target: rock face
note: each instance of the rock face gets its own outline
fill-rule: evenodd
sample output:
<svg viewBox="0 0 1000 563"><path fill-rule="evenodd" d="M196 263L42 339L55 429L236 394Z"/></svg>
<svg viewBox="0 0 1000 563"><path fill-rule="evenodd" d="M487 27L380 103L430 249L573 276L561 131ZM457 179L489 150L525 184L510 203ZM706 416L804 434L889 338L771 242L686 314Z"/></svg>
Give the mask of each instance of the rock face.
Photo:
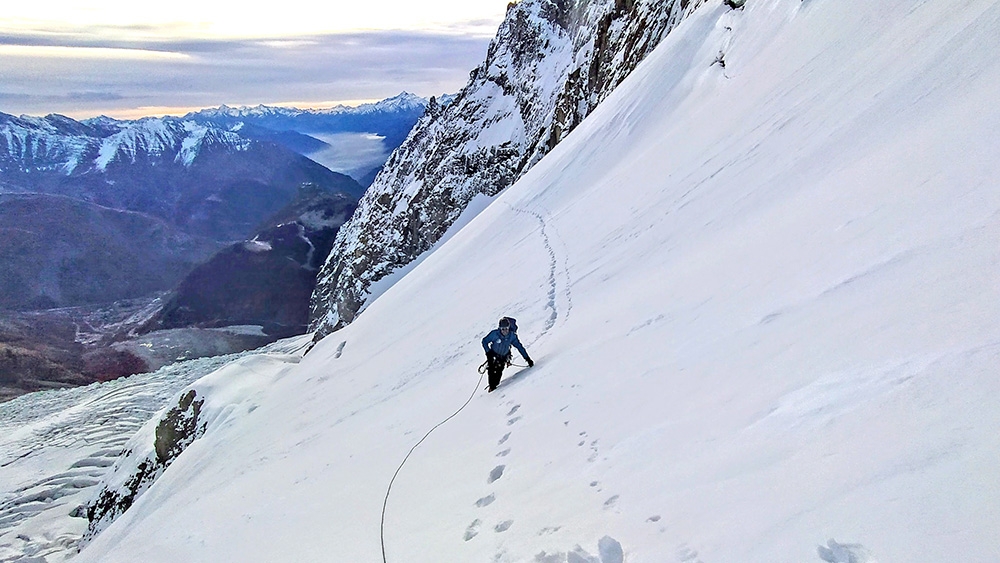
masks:
<svg viewBox="0 0 1000 563"><path fill-rule="evenodd" d="M204 434L206 425L200 418L204 399L199 399L195 390L191 389L182 395L176 405L168 409L156 425L152 451L130 449L123 453L115 469L123 465L134 468L129 472L125 472L121 482L105 485L87 507L86 512L89 523L87 532L82 539L83 545L88 542L115 519L126 511L135 501L195 439Z"/></svg>
<svg viewBox="0 0 1000 563"><path fill-rule="evenodd" d="M488 51L486 60L470 74L470 81L448 106L433 102L402 145L393 153L359 204L357 212L341 230L314 291L310 327L320 337L351 322L365 304L371 284L414 260L438 241L476 194L495 195L522 176L582 121L701 0L526 0L509 6L508 13Z"/></svg>

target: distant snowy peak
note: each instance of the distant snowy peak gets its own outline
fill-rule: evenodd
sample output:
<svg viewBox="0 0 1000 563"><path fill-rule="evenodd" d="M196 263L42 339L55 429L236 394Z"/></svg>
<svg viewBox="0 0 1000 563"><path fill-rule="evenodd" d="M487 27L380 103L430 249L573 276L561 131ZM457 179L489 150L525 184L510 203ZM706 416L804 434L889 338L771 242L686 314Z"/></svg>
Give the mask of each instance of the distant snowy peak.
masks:
<svg viewBox="0 0 1000 563"><path fill-rule="evenodd" d="M445 106L449 105L457 99L457 94L443 94L434 98L437 104L441 106Z"/></svg>
<svg viewBox="0 0 1000 563"><path fill-rule="evenodd" d="M69 174L89 155L95 152L102 130L66 117L52 114L43 118L28 116L15 117L7 114L0 114L0 172L17 173L34 171L55 172Z"/></svg>
<svg viewBox="0 0 1000 563"><path fill-rule="evenodd" d="M218 127L170 117L141 119L136 121L121 121L103 117L80 121L53 114L42 118L26 116L18 117L0 114L0 170L17 171L21 173L46 172L59 172L67 175L94 170L104 171L113 162L135 163L140 158L167 160L190 166L204 147L215 145L225 146L234 151L248 151L252 141Z"/></svg>
<svg viewBox="0 0 1000 563"><path fill-rule="evenodd" d="M147 157L160 159L169 158L174 162L190 167L205 147L216 145L227 147L234 151L246 151L251 147L252 141L241 137L235 132L225 130L215 126L198 124L192 121L169 118L147 118L137 121L129 122L116 133L104 139L101 144L95 164L97 169L104 170L113 162L119 160L133 164L139 158Z"/></svg>
<svg viewBox="0 0 1000 563"><path fill-rule="evenodd" d="M236 119L251 118L272 117L276 116L285 117L292 117L300 114L304 111L302 109L259 105L251 107L247 106L231 107L226 105L222 105L217 108L213 108L205 109L187 114L184 118L191 118L212 119L225 118Z"/></svg>
<svg viewBox="0 0 1000 563"><path fill-rule="evenodd" d="M383 112L420 111L427 107L429 100L404 91L393 97L382 100L378 102L364 104L354 107L339 106L328 110L319 110L319 113L356 113L361 114Z"/></svg>
<svg viewBox="0 0 1000 563"><path fill-rule="evenodd" d="M255 120L275 118L293 118L304 115L309 116L316 116L350 114L391 113L405 111L424 111L430 100L404 91L397 95L374 103L367 103L356 106L339 105L332 108L322 109L315 109L259 105L251 107L247 106L232 107L224 105L216 108L202 110L188 114L185 118L195 118L199 120L222 119L237 120L242 119Z"/></svg>
<svg viewBox="0 0 1000 563"><path fill-rule="evenodd" d="M694 11L705 0L525 0L511 4L483 63L471 73L469 82L453 100L433 104L388 161L365 195L352 219L341 229L314 296L313 326L321 336L350 322L366 302L370 285L409 263L433 246L477 194L494 196L526 173L603 101L682 19Z"/></svg>

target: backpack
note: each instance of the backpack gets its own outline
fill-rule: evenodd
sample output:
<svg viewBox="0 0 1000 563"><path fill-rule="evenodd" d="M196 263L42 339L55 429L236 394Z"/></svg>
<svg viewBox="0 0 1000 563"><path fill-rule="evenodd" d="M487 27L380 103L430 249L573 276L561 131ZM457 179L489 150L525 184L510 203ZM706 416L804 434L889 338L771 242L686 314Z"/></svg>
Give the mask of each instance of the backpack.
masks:
<svg viewBox="0 0 1000 563"><path fill-rule="evenodd" d="M517 331L517 326L516 321L514 318L510 317L503 317L503 319L506 319L509 323L511 332L516 333Z"/></svg>

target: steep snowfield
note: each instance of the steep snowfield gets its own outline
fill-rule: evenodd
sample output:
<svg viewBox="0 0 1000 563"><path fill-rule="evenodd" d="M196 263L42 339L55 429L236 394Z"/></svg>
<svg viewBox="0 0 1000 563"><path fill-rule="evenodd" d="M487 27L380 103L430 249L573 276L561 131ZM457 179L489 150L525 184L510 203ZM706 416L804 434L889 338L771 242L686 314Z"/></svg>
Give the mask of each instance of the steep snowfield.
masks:
<svg viewBox="0 0 1000 563"><path fill-rule="evenodd" d="M246 364L275 382L263 394L242 393L135 504L76 557L79 562L187 561L592 562L997 561L1000 557L1000 377L1000 114L999 1L756 0L738 12L708 3L678 28L603 105L527 175L375 302L352 325L324 339L296 367ZM536 368L509 372L497 393L482 392L480 339L502 314L515 316Z"/></svg>

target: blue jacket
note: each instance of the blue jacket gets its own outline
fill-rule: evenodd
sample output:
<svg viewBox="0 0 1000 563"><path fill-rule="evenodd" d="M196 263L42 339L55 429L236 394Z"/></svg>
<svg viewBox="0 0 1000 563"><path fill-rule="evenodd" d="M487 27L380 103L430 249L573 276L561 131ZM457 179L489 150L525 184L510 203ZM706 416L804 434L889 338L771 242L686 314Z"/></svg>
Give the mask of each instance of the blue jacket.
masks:
<svg viewBox="0 0 1000 563"><path fill-rule="evenodd" d="M482 339L482 344L487 354L491 351L501 356L506 356L510 354L510 347L513 345L520 353L523 358L527 361L529 357L514 331L509 331L505 337L499 329L494 329Z"/></svg>

